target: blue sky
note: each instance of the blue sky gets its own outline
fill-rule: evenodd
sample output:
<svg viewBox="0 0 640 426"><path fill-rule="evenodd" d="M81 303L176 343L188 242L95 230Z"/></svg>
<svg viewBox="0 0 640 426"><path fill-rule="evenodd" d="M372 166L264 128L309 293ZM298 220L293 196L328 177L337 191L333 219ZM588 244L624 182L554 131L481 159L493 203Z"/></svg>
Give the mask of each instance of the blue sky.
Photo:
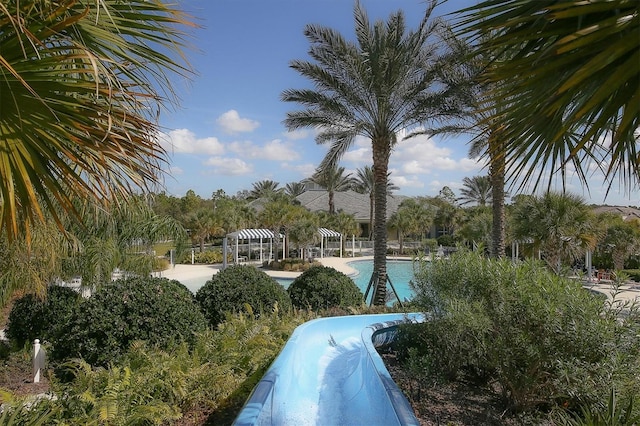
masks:
<svg viewBox="0 0 640 426"><path fill-rule="evenodd" d="M281 102L280 95L284 89L308 87L308 82L288 67L292 59L308 59L308 42L302 33L305 25L311 23L333 28L353 40L353 1L346 0L181 0L181 8L195 16L202 28L194 32L189 59L197 73L191 81L176 80L173 87L181 99L179 109L163 112L160 121L170 162L165 180L166 193L180 197L191 189L204 198L210 198L213 192L221 188L230 196L244 189L250 190L254 182L267 179L279 182L282 187L310 176L323 158L327 148L316 144L312 130L289 133L282 123L287 112L298 109L299 105ZM418 137L398 144L390 159L391 180L401 189L397 193L410 196L434 196L446 185L458 196L462 178L487 174L481 163L467 157L469 137L439 138ZM386 18L398 9L403 9L409 28L415 28L424 14L425 2L416 0L360 0L372 21ZM349 173L372 163L369 140L362 139L357 141L340 163ZM568 190L584 197L587 202L603 203L605 190L601 175L593 174L589 193L583 191L576 179L569 179ZM630 197L622 194L614 187L605 202L612 205L640 205L640 195L637 191ZM463 0L450 0L436 9L436 13L443 15L469 3Z"/></svg>

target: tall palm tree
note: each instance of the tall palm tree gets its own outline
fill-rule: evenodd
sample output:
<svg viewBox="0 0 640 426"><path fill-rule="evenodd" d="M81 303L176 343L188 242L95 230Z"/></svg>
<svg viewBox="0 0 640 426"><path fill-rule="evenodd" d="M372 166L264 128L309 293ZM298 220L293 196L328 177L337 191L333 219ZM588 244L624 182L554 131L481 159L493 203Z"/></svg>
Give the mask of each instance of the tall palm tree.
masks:
<svg viewBox="0 0 640 426"><path fill-rule="evenodd" d="M491 203L492 198L491 191L491 182L488 176L475 176L471 178L465 177L462 182L463 186L460 190L461 195L458 199L458 201L462 201L460 205L464 205L474 203L481 207Z"/></svg>
<svg viewBox="0 0 640 426"><path fill-rule="evenodd" d="M308 181L316 184L324 188L328 192L329 212L331 214L336 214L334 200L335 192L343 192L353 188L353 180L350 173L345 175L345 168L332 165L327 167L318 169L311 177L307 179Z"/></svg>
<svg viewBox="0 0 640 426"><path fill-rule="evenodd" d="M387 276L386 259L387 236L386 231L388 165L392 150L399 141L398 132L420 125L427 126L456 112L453 92L441 79L448 69L440 62L440 50L430 43L437 34L442 21L430 19L436 2L431 1L422 20L415 31L407 31L403 11L391 14L386 22L377 21L372 26L365 11L357 1L354 10L356 42L349 41L335 30L316 25L306 25L305 34L311 45L309 54L314 61L294 60L290 66L313 82L314 89L287 90L282 93L283 101L300 103L305 109L288 113L284 123L291 130L312 126L319 130L316 141L321 144L330 143L331 147L320 165L321 169L336 165L341 157L352 145L358 135L370 138L372 146L372 162L375 185L374 252L374 270L372 278L375 283L374 304L385 305Z"/></svg>
<svg viewBox="0 0 640 426"><path fill-rule="evenodd" d="M640 115L637 107L640 96L640 68L637 61L640 48L640 2L624 0L597 2L541 0L533 2L505 0L485 0L461 11L460 33L489 35L478 39L476 53L508 52L508 58L487 70L487 80L493 84L489 94L491 102L499 106L494 116L504 129L502 151L506 157L510 176L521 176L525 182L534 179L537 185L547 174L550 182L555 171L561 166L572 164L582 182L587 186L586 173L592 165L602 169L610 185L616 176L629 189L636 188L640 179L640 161L637 130L640 126Z"/></svg>
<svg viewBox="0 0 640 426"><path fill-rule="evenodd" d="M373 222L375 207L374 201L375 189L374 191L375 181L372 166L365 166L356 170L356 176L354 179L354 185L353 189L357 192L363 194L368 194L370 199L369 228L369 239L371 240L373 236ZM399 190L399 187L391 182L390 179L391 172L388 172L387 177L387 195L392 195L393 191Z"/></svg>
<svg viewBox="0 0 640 426"><path fill-rule="evenodd" d="M182 12L165 2L102 0L83 2L54 2L35 0L3 1L0 10L0 71L3 77L0 81L0 146L0 232L6 232L10 239L18 238L22 229L28 236L33 224L49 215L61 229L64 214L81 219L73 204L77 199L87 200L104 205L123 195L130 195L160 183L161 167L166 158L164 149L159 144L157 118L160 108L175 100L169 76L175 73L186 76L191 73L183 59L184 27L193 25Z"/></svg>

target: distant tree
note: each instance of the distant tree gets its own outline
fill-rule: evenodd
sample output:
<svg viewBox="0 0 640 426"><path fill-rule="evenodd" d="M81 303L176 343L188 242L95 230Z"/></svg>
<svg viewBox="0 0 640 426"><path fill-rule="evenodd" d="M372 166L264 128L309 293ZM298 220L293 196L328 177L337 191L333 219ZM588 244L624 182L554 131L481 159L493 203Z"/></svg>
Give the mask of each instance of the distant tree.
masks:
<svg viewBox="0 0 640 426"><path fill-rule="evenodd" d="M180 208L183 215L188 215L200 208L204 200L191 189L180 199Z"/></svg>
<svg viewBox="0 0 640 426"><path fill-rule="evenodd" d="M422 234L429 231L434 218L433 211L429 209L422 203L419 200L410 198L402 202L397 210L390 218L389 225L396 228L398 233L399 247L400 253L404 253L403 245L405 236Z"/></svg>
<svg viewBox="0 0 640 426"><path fill-rule="evenodd" d="M193 242L199 244L200 252L203 252L205 243L210 237L222 235L225 231L223 224L223 218L211 209L205 207L192 212L185 218L186 223L189 230L189 234Z"/></svg>
<svg viewBox="0 0 640 426"><path fill-rule="evenodd" d="M278 188L279 183L271 180L264 180L253 183L252 189L249 194L249 199L270 198L276 194L280 193L284 190L282 188Z"/></svg>
<svg viewBox="0 0 640 426"><path fill-rule="evenodd" d="M460 190L461 195L456 201L462 201L459 205L464 205L474 203L481 207L491 203L492 197L491 186L491 182L488 176L475 176L471 178L466 177L462 180L463 186Z"/></svg>
<svg viewBox="0 0 640 426"><path fill-rule="evenodd" d="M325 168L319 169L309 178L307 180L320 186L327 190L329 198L329 214L335 214L335 205L334 200L335 192L343 192L352 188L354 183L350 173L346 175L344 174L345 168L331 165Z"/></svg>
<svg viewBox="0 0 640 426"><path fill-rule="evenodd" d="M353 215L348 214L344 212L339 212L336 214L331 216L330 228L338 232L342 235L342 244L341 249L344 254L345 252L346 242L347 236L360 235L360 227L355 219Z"/></svg>
<svg viewBox="0 0 640 426"><path fill-rule="evenodd" d="M541 196L527 196L519 197L513 207L512 226L514 238L518 240L533 240L533 250L542 252L544 258L547 263L556 273L560 273L563 260L572 262L582 256L587 248L594 249L598 238L598 231L593 219L593 214L590 207L585 204L583 199L576 195L548 192Z"/></svg>
<svg viewBox="0 0 640 426"><path fill-rule="evenodd" d="M285 194L292 198L296 197L304 192L305 192L306 188L305 184L302 182L291 182L286 184L285 189Z"/></svg>
<svg viewBox="0 0 640 426"><path fill-rule="evenodd" d="M618 215L606 218L602 214L600 218L606 223L606 231L603 238L599 243L599 250L610 253L611 254L615 270L623 270L625 262L631 255L640 251L640 221L636 220L629 221L625 221Z"/></svg>
<svg viewBox="0 0 640 426"><path fill-rule="evenodd" d="M304 250L307 246L312 245L318 242L320 238L318 231L318 221L315 215L305 210L293 223L288 226L287 236L291 244L302 253L302 259L306 259L306 250Z"/></svg>

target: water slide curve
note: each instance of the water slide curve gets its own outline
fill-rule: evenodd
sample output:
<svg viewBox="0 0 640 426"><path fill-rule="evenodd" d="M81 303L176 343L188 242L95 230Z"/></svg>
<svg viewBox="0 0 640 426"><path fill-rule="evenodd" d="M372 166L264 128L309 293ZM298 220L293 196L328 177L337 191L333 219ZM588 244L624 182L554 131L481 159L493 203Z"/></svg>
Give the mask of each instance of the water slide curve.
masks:
<svg viewBox="0 0 640 426"><path fill-rule="evenodd" d="M365 425L369 426L419 425L408 401L391 378L375 348L394 340L398 325L408 321L418 322L424 320L421 313L408 314L380 314L322 318L310 321L297 327L281 352L258 383L233 424L237 426L334 425Z"/></svg>

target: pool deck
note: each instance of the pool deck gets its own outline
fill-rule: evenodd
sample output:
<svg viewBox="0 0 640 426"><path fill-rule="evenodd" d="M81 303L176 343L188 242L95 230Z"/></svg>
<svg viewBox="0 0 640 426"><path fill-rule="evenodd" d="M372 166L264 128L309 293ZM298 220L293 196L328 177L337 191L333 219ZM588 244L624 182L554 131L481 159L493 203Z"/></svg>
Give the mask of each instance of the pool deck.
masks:
<svg viewBox="0 0 640 426"><path fill-rule="evenodd" d="M636 283L626 283L616 288L613 282L604 280L598 281L595 280L591 282L583 282L584 287L601 293L605 295L611 300L615 294L615 299L619 302L631 302L635 301L640 304L640 284ZM162 272L158 275L171 279L182 280L196 279L205 277L208 278L219 271L219 265L190 265L178 264ZM365 260L372 260L374 256L363 256L359 257L347 257L343 258L335 257L317 258L324 266L328 266L333 268L348 275L354 275L358 272L347 263L351 262ZM277 271L264 270L264 272L275 278L294 279L302 273L298 272Z"/></svg>

